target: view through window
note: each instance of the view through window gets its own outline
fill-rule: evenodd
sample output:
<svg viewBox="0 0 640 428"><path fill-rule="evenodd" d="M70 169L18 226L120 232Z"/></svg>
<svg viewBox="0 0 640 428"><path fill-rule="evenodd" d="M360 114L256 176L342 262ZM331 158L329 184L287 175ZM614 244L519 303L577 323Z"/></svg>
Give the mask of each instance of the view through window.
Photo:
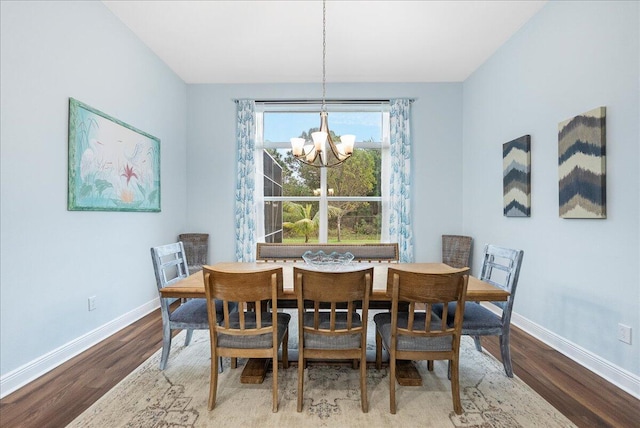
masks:
<svg viewBox="0 0 640 428"><path fill-rule="evenodd" d="M320 124L320 104L256 103L257 145L263 148L264 206L265 242L302 243L360 243L381 241L383 212L382 208L384 171L388 156L389 126L389 108L386 102L370 103L351 103L327 104L329 127L332 139L337 142L342 134L355 134L357 138L353 155L339 166L328 168L318 168L300 163L292 156L289 138L302 137L310 140L311 133L317 131Z"/></svg>

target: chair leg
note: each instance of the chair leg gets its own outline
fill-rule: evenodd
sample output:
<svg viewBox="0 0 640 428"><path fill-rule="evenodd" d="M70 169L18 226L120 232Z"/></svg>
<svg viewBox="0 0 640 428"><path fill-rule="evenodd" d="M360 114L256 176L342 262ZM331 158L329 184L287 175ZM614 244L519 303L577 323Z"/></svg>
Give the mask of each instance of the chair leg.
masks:
<svg viewBox="0 0 640 428"><path fill-rule="evenodd" d="M477 336L473 336L474 341L477 351L482 352L482 347L480 337L480 336L475 335Z"/></svg>
<svg viewBox="0 0 640 428"><path fill-rule="evenodd" d="M433 371L434 367L434 362L433 360L429 360L428 359L427 364L428 371Z"/></svg>
<svg viewBox="0 0 640 428"><path fill-rule="evenodd" d="M223 372L223 362L222 357L219 357L219 367L218 372L221 373Z"/></svg>
<svg viewBox="0 0 640 428"><path fill-rule="evenodd" d="M396 414L396 398L395 394L396 384L396 363L395 352L391 350L389 360L390 372L389 376L390 388L390 414Z"/></svg>
<svg viewBox="0 0 640 428"><path fill-rule="evenodd" d="M163 326L163 341L161 358L160 363L160 370L165 370L170 351L171 345L171 332L170 328L166 327L165 329Z"/></svg>
<svg viewBox="0 0 640 428"><path fill-rule="evenodd" d="M381 370L382 354L382 339L379 333L376 330L376 361L375 366L377 370Z"/></svg>
<svg viewBox="0 0 640 428"><path fill-rule="evenodd" d="M185 341L185 346L187 346L190 344L192 337L193 333L193 329L187 329Z"/></svg>
<svg viewBox="0 0 640 428"><path fill-rule="evenodd" d="M360 378L361 400L362 413L368 413L367 385L366 360L366 350L367 349L363 350L360 362Z"/></svg>
<svg viewBox="0 0 640 428"><path fill-rule="evenodd" d="M462 408L460 399L459 378L459 370L458 359L450 360L449 361L451 369L451 384L452 396L454 412L457 414L462 414Z"/></svg>
<svg viewBox="0 0 640 428"><path fill-rule="evenodd" d="M284 337L282 345L282 363L283 369L288 369L289 365L288 360L288 329Z"/></svg>
<svg viewBox="0 0 640 428"><path fill-rule="evenodd" d="M210 382L210 386L208 408L209 410L213 410L215 406L216 400L217 387L218 365L218 359L215 354L216 354L215 349L212 349L211 367Z"/></svg>
<svg viewBox="0 0 640 428"><path fill-rule="evenodd" d="M303 405L303 395L304 373L304 354L303 349L299 343L298 356L298 385L297 408L297 412L301 412Z"/></svg>
<svg viewBox="0 0 640 428"><path fill-rule="evenodd" d="M236 357L232 357L231 360L231 368L233 369L237 369L237 359Z"/></svg>
<svg viewBox="0 0 640 428"><path fill-rule="evenodd" d="M278 410L278 348L274 349L274 354L272 358L272 372L273 376L272 387L272 412L277 414Z"/></svg>
<svg viewBox="0 0 640 428"><path fill-rule="evenodd" d="M499 337L501 353L503 363L504 367L507 377L513 378L513 372L510 353L510 335L508 330Z"/></svg>

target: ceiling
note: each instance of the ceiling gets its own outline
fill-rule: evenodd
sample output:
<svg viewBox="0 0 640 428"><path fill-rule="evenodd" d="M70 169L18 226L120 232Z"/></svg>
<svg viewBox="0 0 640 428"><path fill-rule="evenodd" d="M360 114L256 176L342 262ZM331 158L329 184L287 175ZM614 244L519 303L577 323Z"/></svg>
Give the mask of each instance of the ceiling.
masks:
<svg viewBox="0 0 640 428"><path fill-rule="evenodd" d="M318 0L256 1L178 1L102 1L105 5L178 75L187 83L293 83L322 81L322 2ZM543 7L546 1L505 0L493 1L366 1L328 0L326 6L326 82L462 82L472 73L535 14Z"/></svg>

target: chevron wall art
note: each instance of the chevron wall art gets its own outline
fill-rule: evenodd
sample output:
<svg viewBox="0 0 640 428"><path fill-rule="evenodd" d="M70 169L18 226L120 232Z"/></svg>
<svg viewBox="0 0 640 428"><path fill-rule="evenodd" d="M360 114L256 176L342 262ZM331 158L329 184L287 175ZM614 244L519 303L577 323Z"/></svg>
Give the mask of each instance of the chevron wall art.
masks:
<svg viewBox="0 0 640 428"><path fill-rule="evenodd" d="M530 135L526 135L519 138L503 144L503 212L505 217L529 217L531 212L530 193L530 178L531 174L530 159Z"/></svg>
<svg viewBox="0 0 640 428"><path fill-rule="evenodd" d="M558 128L559 201L559 215L563 218L581 218L602 219L606 218L606 107L600 107L559 123Z"/></svg>

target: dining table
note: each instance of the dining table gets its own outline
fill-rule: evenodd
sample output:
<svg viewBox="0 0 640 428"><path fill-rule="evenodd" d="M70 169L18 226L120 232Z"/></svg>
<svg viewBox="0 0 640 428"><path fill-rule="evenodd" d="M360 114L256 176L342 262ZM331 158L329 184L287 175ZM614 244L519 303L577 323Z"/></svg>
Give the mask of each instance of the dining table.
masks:
<svg viewBox="0 0 640 428"><path fill-rule="evenodd" d="M277 276L278 290L278 300L294 304L296 300L294 289L293 266L309 269L316 269L336 270L336 266L326 267L310 266L303 262L271 262L259 261L257 262L220 262L211 266L216 269L227 272L251 272L282 267L282 274ZM373 267L373 285L370 302L391 302L391 296L387 291L387 274L389 268L424 273L445 273L452 272L457 270L444 263L369 263L361 262L338 268L341 270ZM160 290L161 298L205 298L203 271L199 271L175 283ZM509 295L508 291L469 275L466 301L506 301ZM251 359L246 363L241 376L241 383L261 383L266 373L269 360L257 359ZM396 376L400 385L421 385L421 376L412 364L403 364L398 366Z"/></svg>

